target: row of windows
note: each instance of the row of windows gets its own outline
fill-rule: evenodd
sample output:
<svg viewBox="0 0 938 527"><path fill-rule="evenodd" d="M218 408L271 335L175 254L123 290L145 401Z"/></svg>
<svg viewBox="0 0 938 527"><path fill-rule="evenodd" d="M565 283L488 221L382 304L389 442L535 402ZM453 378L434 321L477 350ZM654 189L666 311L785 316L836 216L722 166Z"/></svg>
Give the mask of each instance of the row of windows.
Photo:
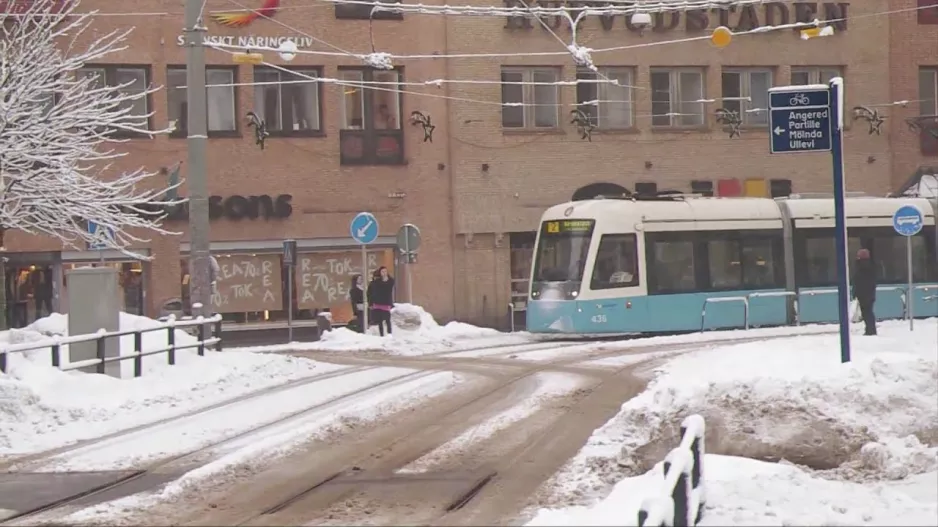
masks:
<svg viewBox="0 0 938 527"><path fill-rule="evenodd" d="M295 68L296 76L272 68L256 67L253 73L255 86L253 111L267 123L268 130L273 134L290 135L306 135L322 132L322 100L319 83L308 80L322 76L319 68ZM395 93L401 78L399 70L379 71L355 69L344 69L339 71L339 79L350 84L343 86L341 110L343 129L353 130L374 129L400 129L400 93ZM210 133L236 132L238 128L236 79L238 68L211 66L206 69L208 129ZM143 92L150 83L148 67L90 66L80 70L81 74L92 77L100 85L118 86L125 85L121 90L129 94ZM169 119L176 123L177 134L184 135L187 128L186 68L171 66L167 72L167 98ZM134 114L143 116L151 112L148 98L140 98L132 102ZM373 82L388 86L389 90L363 90L359 85L364 82Z"/></svg>
<svg viewBox="0 0 938 527"><path fill-rule="evenodd" d="M400 164L404 162L401 117L400 70L382 70L341 68L338 75L342 92L339 110L341 117L340 156L342 164ZM266 123L268 132L274 136L317 136L323 133L323 101L320 84L309 79L321 77L321 68L294 68L295 75L272 68L256 67L253 72L255 86L252 110ZM237 67L208 66L206 70L207 98L207 127L210 137L238 136L239 132ZM89 66L81 69L79 73L93 78L97 85L121 86L120 90L128 94L145 92L151 81L149 68L140 66ZM188 110L185 67L170 66L167 71L167 93L168 119L174 128L171 137L186 137L188 127ZM132 114L143 117L152 112L150 97L141 97L127 103ZM377 83L382 89L364 89L361 83Z"/></svg>
<svg viewBox="0 0 938 527"><path fill-rule="evenodd" d="M501 73L502 89L502 127L507 128L547 129L559 127L561 122L560 87L556 83L562 80L561 67L503 67ZM577 83L576 94L577 108L589 117L593 125L605 129L630 129L635 127L634 88L636 73L635 67L600 67L598 73L584 68L577 69L576 80L592 81ZM651 124L655 127L700 127L706 124L707 102L704 67L664 68L652 67L650 73L652 107ZM722 108L737 112L745 125L765 127L768 123L768 91L773 85L773 70L769 68L733 69L722 70ZM841 67L791 68L790 85L825 84L832 78L843 75Z"/></svg>
<svg viewBox="0 0 938 527"><path fill-rule="evenodd" d="M785 288L785 270L783 240L779 233L753 231L744 233L718 232L649 233L646 238L646 253L649 293L670 293ZM794 242L795 279L799 287L833 287L837 284L836 261L836 246L832 229L812 229L797 232ZM849 254L853 256L861 247L870 249L879 284L901 284L907 281L905 238L895 235L891 228L851 228L849 232ZM933 228L927 228L923 235L912 237L913 263L913 281L928 282L938 280L938 270L928 264L934 260L936 253ZM622 287L626 285L611 285L607 287Z"/></svg>
<svg viewBox="0 0 938 527"><path fill-rule="evenodd" d="M778 234L758 231L743 233L718 231L714 232L673 233L648 233L646 240L648 244L646 251L647 266L650 271L648 283L650 293L669 293L750 289L762 289L784 287L783 251L782 238Z"/></svg>

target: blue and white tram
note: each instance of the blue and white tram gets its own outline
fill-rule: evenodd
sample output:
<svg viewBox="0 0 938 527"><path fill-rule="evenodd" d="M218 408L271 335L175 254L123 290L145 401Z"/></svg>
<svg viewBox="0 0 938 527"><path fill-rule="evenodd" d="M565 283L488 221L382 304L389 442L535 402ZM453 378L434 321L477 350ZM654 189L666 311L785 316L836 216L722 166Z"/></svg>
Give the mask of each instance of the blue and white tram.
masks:
<svg viewBox="0 0 938 527"><path fill-rule="evenodd" d="M537 238L526 313L528 330L535 333L585 334L662 333L838 321L833 199L809 199L711 198L675 196L652 199L597 199L556 205L544 213ZM850 260L861 246L870 249L878 270L877 318L884 319L905 317L907 302L914 302L915 317L938 316L938 268L936 256L935 207L925 199L902 198L901 204L915 204L925 217L925 229L913 239L914 285L910 296L907 290L905 239L892 230L892 216L899 205L898 198L848 198L846 205Z"/></svg>

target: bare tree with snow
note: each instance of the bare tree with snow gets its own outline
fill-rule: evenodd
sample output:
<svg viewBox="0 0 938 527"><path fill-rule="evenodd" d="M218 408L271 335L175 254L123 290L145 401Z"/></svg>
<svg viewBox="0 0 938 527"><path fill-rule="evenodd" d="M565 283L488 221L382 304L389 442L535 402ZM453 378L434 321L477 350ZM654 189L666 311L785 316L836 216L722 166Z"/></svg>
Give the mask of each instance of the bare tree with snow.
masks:
<svg viewBox="0 0 938 527"><path fill-rule="evenodd" d="M87 65L107 63L109 56L126 48L124 43L132 29L115 30L97 38L90 33L94 12L79 12L79 0L0 0L0 14L3 18L0 39L0 248L6 231L14 230L52 237L73 248L84 249L87 243L99 244L141 258L132 248L146 243L151 234L176 234L161 227L166 207L180 203L167 195L180 183L171 184L143 168L120 173L111 166L114 160L125 155L118 146L129 135L153 136L170 130L149 130L149 114L140 114L138 103L156 91L155 87L108 83L81 69ZM101 226L109 236L95 237L88 229L89 224ZM5 296L6 286L2 285L0 295ZM0 273L0 282L5 281L5 273Z"/></svg>

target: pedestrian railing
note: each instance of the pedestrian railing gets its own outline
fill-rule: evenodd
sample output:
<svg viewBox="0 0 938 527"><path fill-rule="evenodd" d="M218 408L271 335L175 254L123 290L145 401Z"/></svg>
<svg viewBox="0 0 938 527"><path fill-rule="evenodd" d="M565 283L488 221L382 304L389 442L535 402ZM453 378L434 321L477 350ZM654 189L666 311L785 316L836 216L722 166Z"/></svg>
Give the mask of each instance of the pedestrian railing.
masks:
<svg viewBox="0 0 938 527"><path fill-rule="evenodd" d="M703 417L695 414L684 419L681 426L682 439L680 445L669 453L663 461L664 482L658 493L643 500L638 513L638 527L687 527L697 525L702 518L706 500L703 466L705 451L705 421Z"/></svg>
<svg viewBox="0 0 938 527"><path fill-rule="evenodd" d="M794 325L800 325L800 306L804 296L811 297L823 295L834 295L838 293L838 288L827 288L795 292L791 291L775 291L755 292L742 296L709 297L705 299L702 309L700 331L706 331L706 319L708 305L718 303L738 302L743 304L743 327L748 330L750 328L752 311L752 299L767 297L793 297ZM875 289L879 292L897 292L901 305L903 319L909 317L909 303L913 297L909 293L907 287L899 286L879 286ZM919 285L914 287L914 291L921 290L927 292L937 287L933 285ZM924 302L932 301L938 299L938 295L923 297Z"/></svg>
<svg viewBox="0 0 938 527"><path fill-rule="evenodd" d="M202 316L177 320L173 315L167 317L154 327L109 332L102 329L95 333L72 336L52 336L48 338L26 343L0 346L0 372L7 373L9 354L48 349L50 354L52 366L64 371L95 367L95 373L104 374L108 364L130 360L134 360L134 377L140 377L143 372L143 357L166 353L168 365L175 365L177 352L182 350L196 349L199 356L204 356L206 349L222 350L222 316L218 314L207 318ZM86 342L96 342L96 358L77 361L62 365L62 346ZM134 352L127 354L120 353L116 356L107 356L107 339L120 338L133 334ZM162 332L166 332L167 345L152 349L143 349L143 334ZM189 344L177 344L175 331L179 329L184 330L195 328L197 342Z"/></svg>

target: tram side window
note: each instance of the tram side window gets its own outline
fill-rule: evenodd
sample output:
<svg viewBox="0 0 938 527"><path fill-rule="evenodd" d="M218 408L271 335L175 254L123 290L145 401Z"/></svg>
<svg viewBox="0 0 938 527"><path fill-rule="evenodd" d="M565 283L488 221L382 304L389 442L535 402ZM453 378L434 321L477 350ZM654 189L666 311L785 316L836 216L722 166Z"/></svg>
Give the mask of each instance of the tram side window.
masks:
<svg viewBox="0 0 938 527"><path fill-rule="evenodd" d="M747 289L770 288L782 285L777 283L776 276L774 243L772 239L754 238L744 240L742 251L743 284Z"/></svg>
<svg viewBox="0 0 938 527"><path fill-rule="evenodd" d="M807 280L801 285L811 287L831 286L837 284L836 257L836 243L833 236L813 236L804 239L804 252L800 257L805 259L803 263ZM848 258L853 258L862 245L859 237L849 237L848 242Z"/></svg>
<svg viewBox="0 0 938 527"><path fill-rule="evenodd" d="M872 256L876 270L876 279L879 284L905 284L908 279L906 238L893 235L891 236L874 238ZM913 270L913 280L917 282L929 281L931 273L929 269L929 243L925 236L918 235L911 238Z"/></svg>
<svg viewBox="0 0 938 527"><path fill-rule="evenodd" d="M637 249L636 236L632 234L602 235L596 258L593 274L591 280L591 289L596 290L629 287L638 285L639 281L637 262Z"/></svg>
<svg viewBox="0 0 938 527"><path fill-rule="evenodd" d="M776 286L776 275L774 263L774 244L772 239L755 237L745 237L737 239L715 239L708 242L708 253L711 288L715 290L738 289L742 288L751 289L770 288Z"/></svg>
<svg viewBox="0 0 938 527"><path fill-rule="evenodd" d="M741 288L743 281L743 270L740 255L740 244L738 240L724 239L722 240L711 240L708 244L708 253L711 287L715 289L736 289Z"/></svg>
<svg viewBox="0 0 938 527"><path fill-rule="evenodd" d="M652 287L654 291L667 293L692 291L696 289L696 278L694 260L694 243L690 241L662 241L653 242L648 268L653 271L654 278Z"/></svg>

